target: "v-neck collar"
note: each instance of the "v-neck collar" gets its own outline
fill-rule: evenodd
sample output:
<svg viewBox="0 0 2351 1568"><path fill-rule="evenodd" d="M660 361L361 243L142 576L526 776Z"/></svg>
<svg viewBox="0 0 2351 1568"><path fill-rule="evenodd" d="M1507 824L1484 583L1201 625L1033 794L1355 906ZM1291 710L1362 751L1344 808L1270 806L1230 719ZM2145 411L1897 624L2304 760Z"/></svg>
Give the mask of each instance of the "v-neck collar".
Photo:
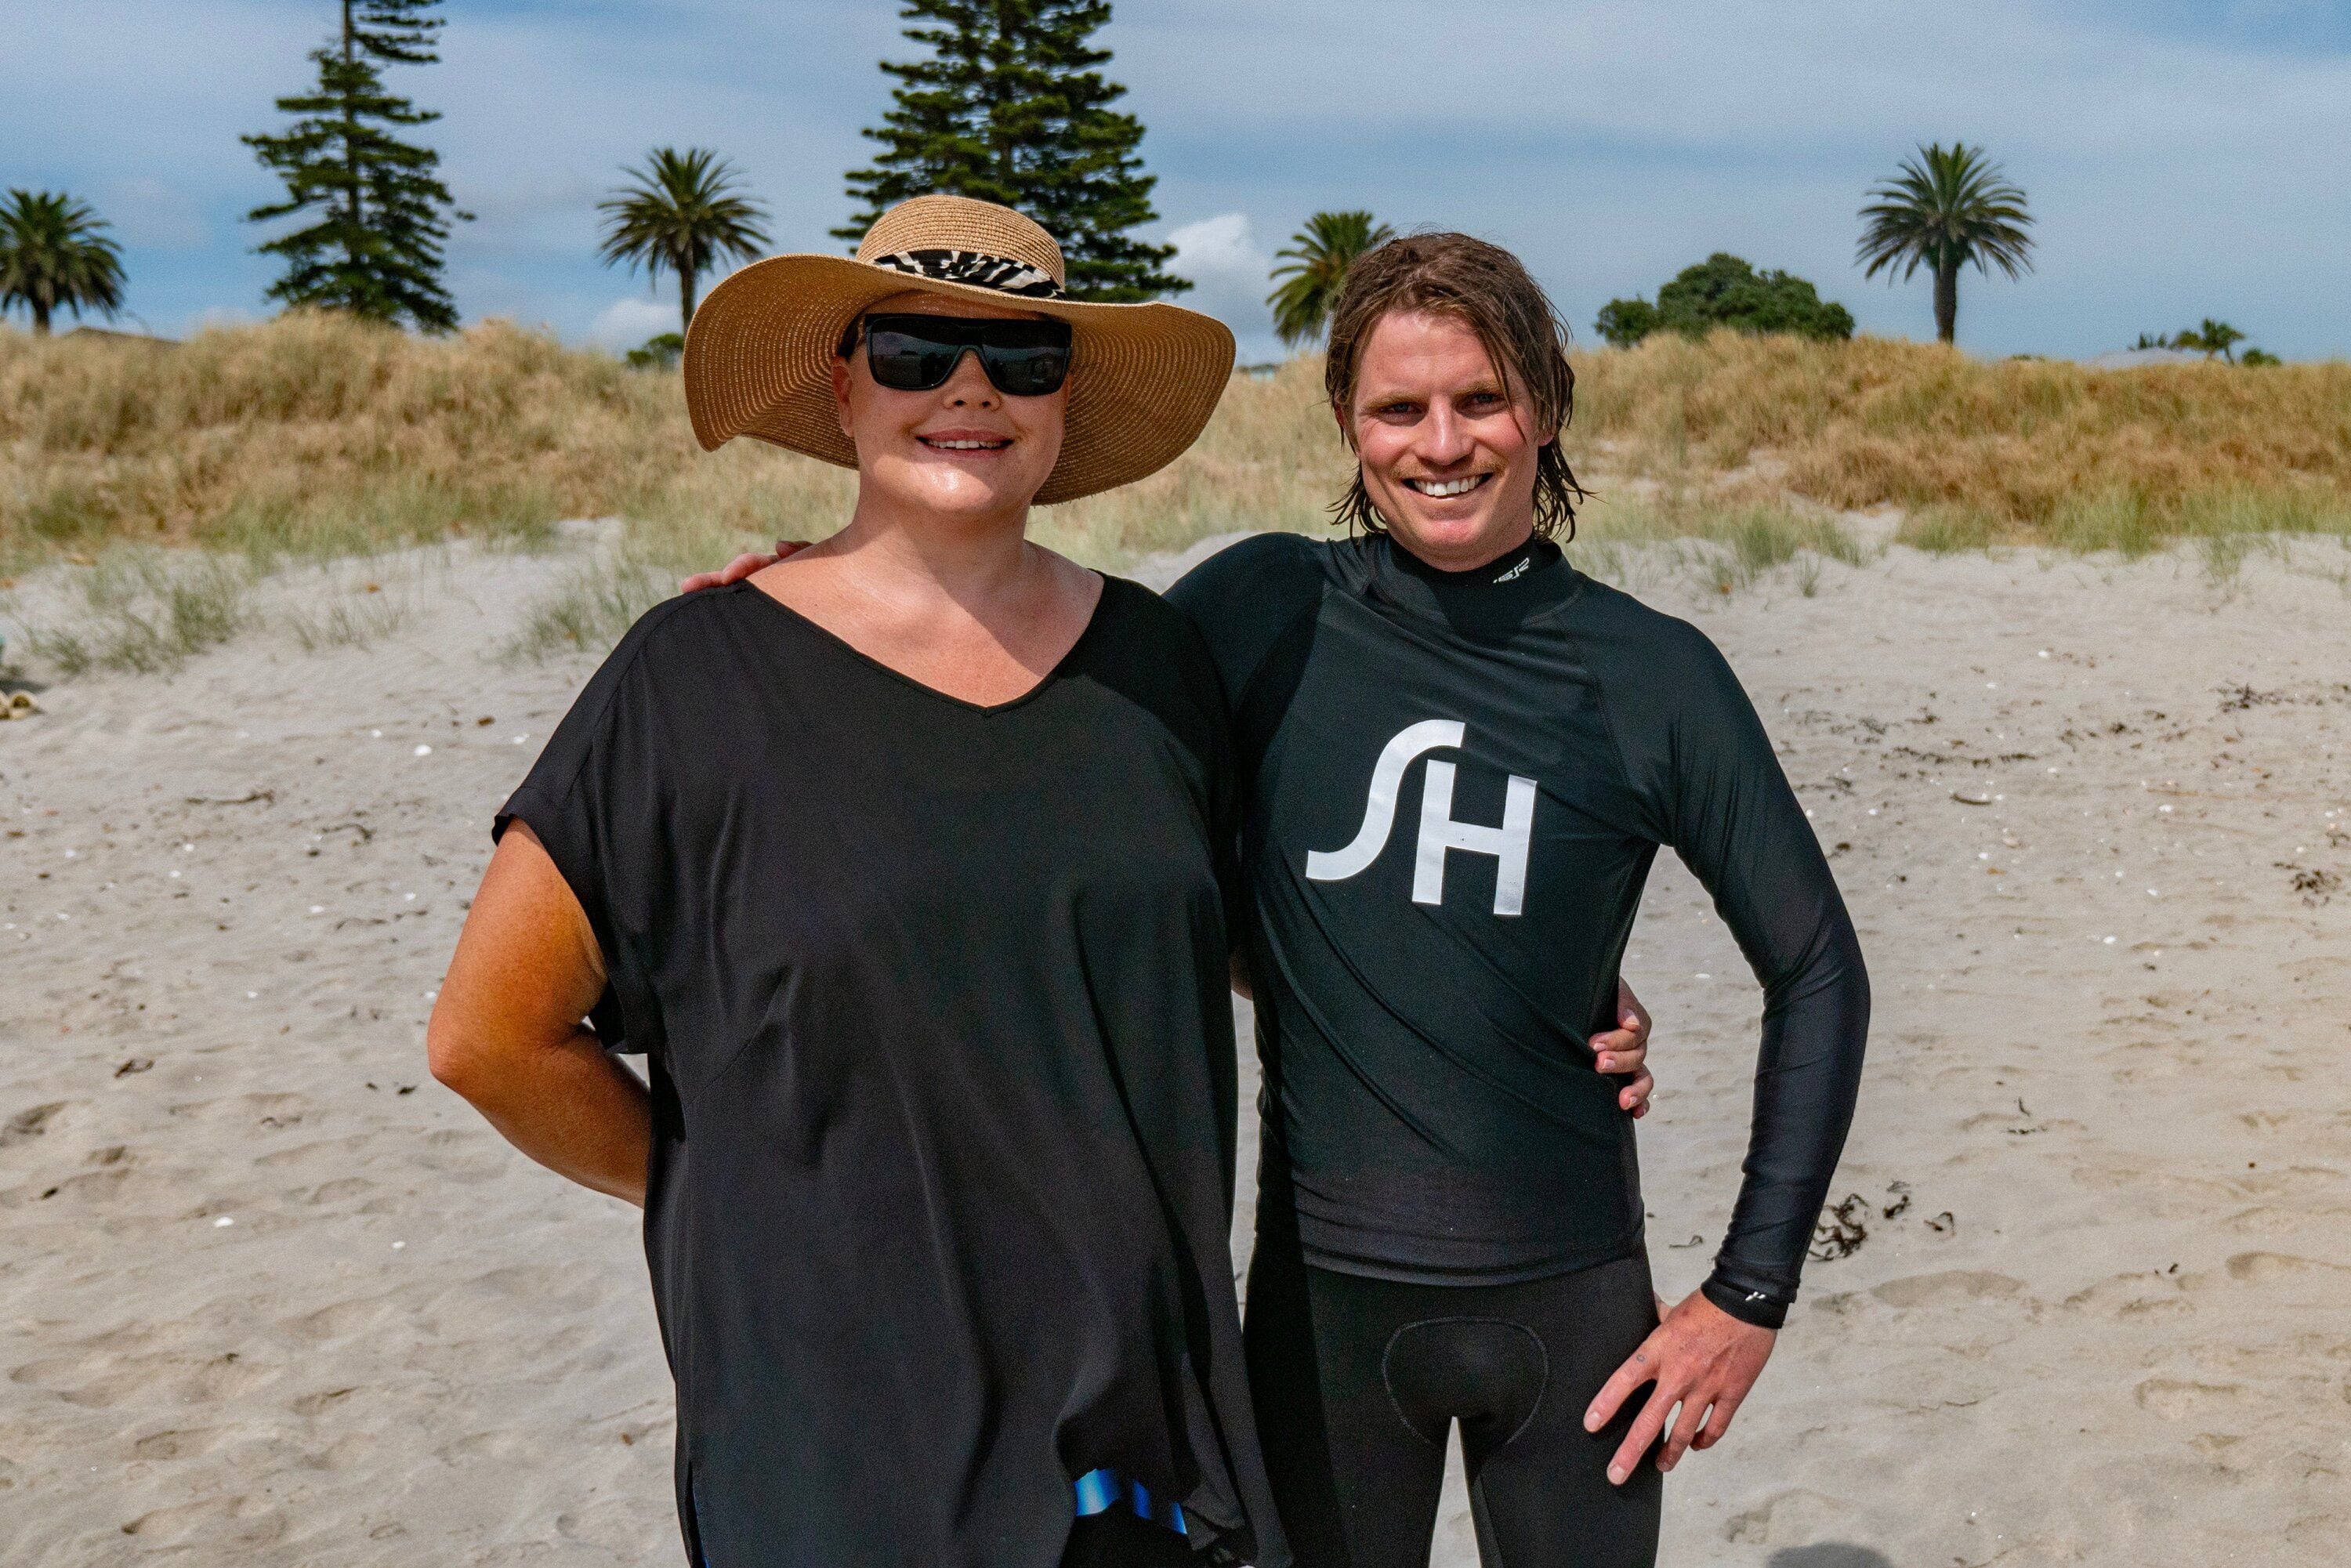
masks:
<svg viewBox="0 0 2351 1568"><path fill-rule="evenodd" d="M762 601L850 658L899 684L951 706L984 717L1012 712L1035 701L1057 682L1079 653L1088 644L1102 622L1116 580L1103 573L1096 573L1103 584L1083 628L1057 661L1027 691L998 704L978 704L926 684L869 654L816 621L747 580L733 586Z"/></svg>

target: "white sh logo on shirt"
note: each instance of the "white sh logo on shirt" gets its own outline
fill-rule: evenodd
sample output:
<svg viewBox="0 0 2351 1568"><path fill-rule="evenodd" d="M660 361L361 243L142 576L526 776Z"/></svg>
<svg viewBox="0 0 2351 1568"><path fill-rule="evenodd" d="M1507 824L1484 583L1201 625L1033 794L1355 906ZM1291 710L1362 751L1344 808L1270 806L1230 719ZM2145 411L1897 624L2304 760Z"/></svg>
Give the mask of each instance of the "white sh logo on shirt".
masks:
<svg viewBox="0 0 2351 1568"><path fill-rule="evenodd" d="M1442 905L1445 857L1449 850L1495 856L1498 862L1493 913L1499 917L1521 915L1537 782L1522 776L1509 775L1502 824L1498 828L1456 821L1450 817L1457 770L1453 762L1431 759L1426 772L1411 900L1420 904ZM1391 835L1404 775L1413 761L1429 750L1461 747L1466 731L1461 720L1426 720L1408 726L1387 742L1374 766L1362 824L1353 841L1336 852L1309 852L1304 873L1311 881L1341 881L1359 874L1378 861Z"/></svg>

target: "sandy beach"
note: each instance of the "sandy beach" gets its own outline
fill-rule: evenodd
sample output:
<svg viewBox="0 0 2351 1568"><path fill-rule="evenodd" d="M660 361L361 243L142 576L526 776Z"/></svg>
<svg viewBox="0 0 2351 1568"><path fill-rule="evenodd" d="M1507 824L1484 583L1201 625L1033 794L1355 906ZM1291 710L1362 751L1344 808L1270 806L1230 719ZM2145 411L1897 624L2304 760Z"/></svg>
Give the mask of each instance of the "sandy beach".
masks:
<svg viewBox="0 0 2351 1568"><path fill-rule="evenodd" d="M2123 564L2026 551L1932 558L1902 549L1719 595L1662 554L1634 558L1621 580L1719 641L1762 710L1855 909L1876 986L1871 1071L1837 1187L1838 1217L1766 1376L1721 1448L1690 1457L1667 1485L1666 1563L1802 1568L2339 1563L2351 1531L2351 555L2325 539L2218 575L2189 553ZM280 611L334 589L397 624L365 646L309 651L273 622L162 677L89 676L45 688L43 715L0 727L0 1560L27 1568L119 1563L638 1565L678 1561L669 1473L674 1422L632 1211L533 1166L424 1072L423 1020L489 846L486 825L593 664L500 659L526 603L580 559L455 549L277 578L262 592ZM1653 883L1627 971L1656 1015L1657 1107L1642 1130L1653 1263L1669 1298L1695 1287L1721 1233L1742 1154L1759 992L1701 892L1668 856ZM1441 1524L1439 1563L1476 1561L1458 1490Z"/></svg>

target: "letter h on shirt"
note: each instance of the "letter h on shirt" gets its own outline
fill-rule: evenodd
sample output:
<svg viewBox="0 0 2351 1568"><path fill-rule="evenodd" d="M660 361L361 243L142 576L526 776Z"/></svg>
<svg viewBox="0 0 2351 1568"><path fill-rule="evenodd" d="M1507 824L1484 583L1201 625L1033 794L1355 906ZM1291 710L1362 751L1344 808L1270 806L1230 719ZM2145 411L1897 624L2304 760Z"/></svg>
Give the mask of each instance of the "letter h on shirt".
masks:
<svg viewBox="0 0 2351 1568"><path fill-rule="evenodd" d="M1457 770L1454 763L1431 759L1426 769L1412 899L1421 904L1442 905L1445 856L1451 850L1492 855L1498 860L1494 915L1515 917L1521 914L1537 785L1533 779L1513 774L1508 777L1503 824L1498 828L1456 821L1451 813ZM1374 765L1362 824L1353 841L1337 852L1309 852L1305 875L1314 881L1346 880L1374 863L1388 841L1404 774L1413 760L1430 749L1458 747L1465 740L1465 727L1457 720L1426 720L1405 727L1388 741Z"/></svg>

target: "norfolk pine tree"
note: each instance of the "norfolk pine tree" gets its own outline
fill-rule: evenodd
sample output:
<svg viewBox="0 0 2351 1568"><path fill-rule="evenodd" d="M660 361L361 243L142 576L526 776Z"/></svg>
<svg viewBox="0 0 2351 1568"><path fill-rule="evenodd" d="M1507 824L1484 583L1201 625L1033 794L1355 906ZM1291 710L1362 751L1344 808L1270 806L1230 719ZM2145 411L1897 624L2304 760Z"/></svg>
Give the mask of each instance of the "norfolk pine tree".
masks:
<svg viewBox="0 0 2351 1568"><path fill-rule="evenodd" d="M908 39L933 50L930 59L882 65L898 82L882 127L862 132L883 149L870 168L850 172L848 191L864 208L834 236L854 242L890 204L935 191L991 201L1016 208L1048 228L1062 248L1073 298L1118 302L1139 301L1186 289L1191 284L1163 270L1175 248L1146 243L1128 232L1157 217L1149 198L1156 178L1144 172L1137 150L1144 130L1138 119L1111 108L1126 91L1096 70L1112 57L1088 41L1112 16L1111 0L905 0L901 12Z"/></svg>
<svg viewBox="0 0 2351 1568"><path fill-rule="evenodd" d="M438 0L340 0L340 37L311 53L319 76L312 92L277 99L278 110L298 117L283 132L241 138L286 184L285 200L253 210L247 220L260 223L302 214L312 221L256 248L285 259L287 270L266 295L287 305L337 309L383 321L409 320L427 331L445 331L457 326L457 310L443 282L443 249L453 219L465 219L437 174L437 152L402 140L397 132L440 118L385 89L381 67L437 62Z"/></svg>

